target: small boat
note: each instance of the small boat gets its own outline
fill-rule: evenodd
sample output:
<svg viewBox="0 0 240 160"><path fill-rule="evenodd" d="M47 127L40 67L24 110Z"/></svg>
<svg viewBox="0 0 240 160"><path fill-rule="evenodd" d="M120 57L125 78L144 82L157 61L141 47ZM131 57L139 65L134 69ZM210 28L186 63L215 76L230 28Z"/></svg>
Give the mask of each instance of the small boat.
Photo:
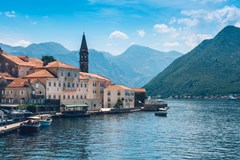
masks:
<svg viewBox="0 0 240 160"><path fill-rule="evenodd" d="M163 108L158 108L160 109L156 112L155 113L156 116L166 117L167 115L167 107Z"/></svg>
<svg viewBox="0 0 240 160"><path fill-rule="evenodd" d="M20 132L31 133L31 132L35 132L39 131L40 126L41 126L38 120L29 119L27 122L24 122L21 124L19 130L20 128Z"/></svg>
<svg viewBox="0 0 240 160"><path fill-rule="evenodd" d="M228 98L228 100L236 100L238 98L233 97L235 96L230 95Z"/></svg>
<svg viewBox="0 0 240 160"><path fill-rule="evenodd" d="M50 126L52 122L52 116L49 114L46 114L38 116L40 117L39 121L41 126Z"/></svg>
<svg viewBox="0 0 240 160"><path fill-rule="evenodd" d="M166 102L164 100L160 99L151 99L151 97L149 97L146 101L143 108L140 109L143 111L158 111L159 109L160 108L164 108L168 106Z"/></svg>

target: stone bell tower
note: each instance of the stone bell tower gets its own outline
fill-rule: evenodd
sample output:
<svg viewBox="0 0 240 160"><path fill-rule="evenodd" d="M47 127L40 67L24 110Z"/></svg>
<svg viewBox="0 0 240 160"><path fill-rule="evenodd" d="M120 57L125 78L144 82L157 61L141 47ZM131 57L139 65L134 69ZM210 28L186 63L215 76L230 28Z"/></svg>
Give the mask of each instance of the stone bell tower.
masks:
<svg viewBox="0 0 240 160"><path fill-rule="evenodd" d="M83 72L87 72L88 74L88 61L89 63L88 56L89 54L87 45L86 41L85 34L83 33L81 46L79 54L80 56L80 62L79 60L80 66L80 71Z"/></svg>

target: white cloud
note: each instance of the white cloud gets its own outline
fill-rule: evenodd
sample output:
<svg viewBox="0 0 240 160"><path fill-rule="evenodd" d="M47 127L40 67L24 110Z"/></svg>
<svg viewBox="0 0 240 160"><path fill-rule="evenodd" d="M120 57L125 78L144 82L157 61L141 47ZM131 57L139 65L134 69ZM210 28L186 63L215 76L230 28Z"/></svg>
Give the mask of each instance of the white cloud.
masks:
<svg viewBox="0 0 240 160"><path fill-rule="evenodd" d="M207 22L216 22L222 26L223 27L227 25L236 23L240 18L240 8L238 8L234 6L225 6L223 8L211 11L205 10L185 10L181 12L181 14L189 17L193 19L195 19L199 21L205 20Z"/></svg>
<svg viewBox="0 0 240 160"><path fill-rule="evenodd" d="M185 18L182 18L178 19L178 23L180 24L183 24L189 27L195 26L200 22L196 19Z"/></svg>
<svg viewBox="0 0 240 160"><path fill-rule="evenodd" d="M18 41L12 45L15 46L21 46L26 47L30 45L31 44L33 44L29 41L25 40L20 40Z"/></svg>
<svg viewBox="0 0 240 160"><path fill-rule="evenodd" d="M1 41L0 39L0 43L1 43L12 46L21 46L25 47L33 43L29 42L31 41L23 40L18 40L18 41L10 39L2 39Z"/></svg>
<svg viewBox="0 0 240 160"><path fill-rule="evenodd" d="M235 26L240 28L240 22L237 22L236 21Z"/></svg>
<svg viewBox="0 0 240 160"><path fill-rule="evenodd" d="M109 39L117 38L120 39L124 39L124 40L129 38L127 34L120 31L116 31L112 32L109 36Z"/></svg>
<svg viewBox="0 0 240 160"><path fill-rule="evenodd" d="M176 31L176 29L172 27L168 27L167 25L163 24L157 24L153 26L154 30L159 33L163 33L174 32Z"/></svg>
<svg viewBox="0 0 240 160"><path fill-rule="evenodd" d="M12 18L16 17L15 11L6 11L8 12L4 12L5 16Z"/></svg>
<svg viewBox="0 0 240 160"><path fill-rule="evenodd" d="M167 42L163 44L163 46L168 47L176 47L181 45L177 42Z"/></svg>
<svg viewBox="0 0 240 160"><path fill-rule="evenodd" d="M146 33L145 32L144 30L138 30L137 33L140 37L144 37Z"/></svg>
<svg viewBox="0 0 240 160"><path fill-rule="evenodd" d="M186 41L185 44L190 47L192 48L196 47L199 43L206 39L211 39L212 37L212 35L206 34L194 34L190 35L187 39L186 37Z"/></svg>

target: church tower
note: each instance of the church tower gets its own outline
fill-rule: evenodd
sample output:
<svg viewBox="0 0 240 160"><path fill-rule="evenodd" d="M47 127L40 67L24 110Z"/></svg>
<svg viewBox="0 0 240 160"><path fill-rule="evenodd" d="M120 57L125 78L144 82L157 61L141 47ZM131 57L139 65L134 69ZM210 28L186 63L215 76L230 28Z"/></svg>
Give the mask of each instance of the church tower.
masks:
<svg viewBox="0 0 240 160"><path fill-rule="evenodd" d="M88 58L89 52L88 54L88 49L86 41L85 34L83 33L81 46L79 54L80 56L80 62L79 60L80 64L80 71L83 72L87 72L88 74L88 61L89 63Z"/></svg>

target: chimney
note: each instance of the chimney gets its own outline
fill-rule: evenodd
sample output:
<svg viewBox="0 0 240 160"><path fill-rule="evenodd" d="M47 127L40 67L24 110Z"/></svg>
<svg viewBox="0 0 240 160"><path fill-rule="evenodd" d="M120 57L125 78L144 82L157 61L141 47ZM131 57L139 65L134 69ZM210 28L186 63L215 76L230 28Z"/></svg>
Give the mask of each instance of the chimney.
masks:
<svg viewBox="0 0 240 160"><path fill-rule="evenodd" d="M48 64L48 62L43 62L43 66L47 66Z"/></svg>
<svg viewBox="0 0 240 160"><path fill-rule="evenodd" d="M28 56L18 56L22 61L26 62L30 61L29 60Z"/></svg>

